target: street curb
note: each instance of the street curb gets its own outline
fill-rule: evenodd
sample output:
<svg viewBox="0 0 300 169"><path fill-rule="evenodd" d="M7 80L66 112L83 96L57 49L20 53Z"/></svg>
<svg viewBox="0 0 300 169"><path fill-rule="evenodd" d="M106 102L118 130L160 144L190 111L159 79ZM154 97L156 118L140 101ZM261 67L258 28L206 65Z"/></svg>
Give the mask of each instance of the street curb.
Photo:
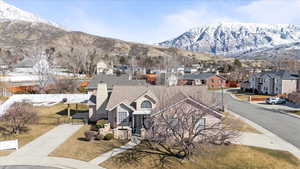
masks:
<svg viewBox="0 0 300 169"><path fill-rule="evenodd" d="M297 148L297 147L281 138L267 129L266 129L258 124L246 118L239 115L228 109L225 110L230 113L236 117L243 121L265 135L274 139L275 141L276 139L279 143L278 144L285 148L285 150L290 152L292 154L299 159L300 159L300 149Z"/></svg>
<svg viewBox="0 0 300 169"><path fill-rule="evenodd" d="M277 111L279 113L287 115L295 118L300 119L300 116L298 115L297 115L290 113L280 110L274 110Z"/></svg>
<svg viewBox="0 0 300 169"><path fill-rule="evenodd" d="M287 115L294 118L300 119L300 116L298 115L297 115L283 111L282 110L274 109L266 108L262 107L260 108L264 108L264 109L280 113L286 115ZM233 94L229 92L226 91L227 95L228 94L233 98L239 101L248 103L254 105L256 104L246 101L242 100L237 97Z"/></svg>

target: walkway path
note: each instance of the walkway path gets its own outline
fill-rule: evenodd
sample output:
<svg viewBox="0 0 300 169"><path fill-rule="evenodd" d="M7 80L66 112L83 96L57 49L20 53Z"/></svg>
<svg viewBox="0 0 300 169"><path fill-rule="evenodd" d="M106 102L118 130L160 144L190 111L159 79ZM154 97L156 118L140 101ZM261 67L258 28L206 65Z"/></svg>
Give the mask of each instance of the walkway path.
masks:
<svg viewBox="0 0 300 169"><path fill-rule="evenodd" d="M72 159L66 158L52 157L48 157L48 155L63 143L71 136L83 126L81 125L64 124L59 126L58 126L24 146L17 151L12 153L8 156L4 157L0 157L0 165L29 165L40 166L55 167L63 169L104 169L97 165L83 161Z"/></svg>
<svg viewBox="0 0 300 169"><path fill-rule="evenodd" d="M66 140L82 127L82 125L63 124L56 127L45 134L39 137L33 141L22 147L22 148L15 152L10 154L9 157L13 158L18 157L23 157L27 155L34 156L43 157L41 156L46 156L52 152L53 151Z"/></svg>
<svg viewBox="0 0 300 169"><path fill-rule="evenodd" d="M114 156L116 156L116 155L121 153L131 148L132 148L140 143L140 140L136 137L132 137L132 140L128 143L126 145L119 147L121 148L116 148L110 151L105 153L94 159L89 162L89 163L98 165L103 162Z"/></svg>

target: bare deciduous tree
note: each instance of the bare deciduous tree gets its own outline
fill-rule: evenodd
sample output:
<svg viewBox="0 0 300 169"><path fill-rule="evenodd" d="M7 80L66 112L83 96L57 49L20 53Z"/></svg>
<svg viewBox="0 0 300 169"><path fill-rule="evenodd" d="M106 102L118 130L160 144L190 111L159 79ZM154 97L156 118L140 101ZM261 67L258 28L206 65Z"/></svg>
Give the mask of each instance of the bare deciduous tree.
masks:
<svg viewBox="0 0 300 169"><path fill-rule="evenodd" d="M57 93L74 93L78 92L79 84L80 83L76 80L72 79L54 79L54 84L52 90L52 92Z"/></svg>
<svg viewBox="0 0 300 169"><path fill-rule="evenodd" d="M54 64L52 52L48 50L44 50L41 48L36 47L32 52L32 55L28 58L31 58L33 63L33 69L35 73L37 76L38 84L38 88L37 90L42 93L45 93L46 91L47 85L48 87L51 82L51 81L53 78L55 73L54 70Z"/></svg>
<svg viewBox="0 0 300 169"><path fill-rule="evenodd" d="M31 104L22 102L23 103L14 103L0 119L3 123L6 128L8 129L10 135L11 134L18 134L25 129L26 129L27 125L35 123L38 121L38 117L37 112Z"/></svg>
<svg viewBox="0 0 300 169"><path fill-rule="evenodd" d="M161 102L164 104L159 106L159 110L163 110L162 111L147 118L145 123L146 133L142 144L132 149L119 158L121 161L125 162L130 160L134 160L151 155L157 155L159 158L159 164L163 166L167 162L171 159L183 160L188 159L196 152L202 151L202 147L212 144L217 145L226 144L238 135L233 122L231 122L221 114L212 109L208 105L213 106L217 100L209 97L214 97L210 95L205 95L206 102L211 101L211 104L205 104L201 101L204 97L197 97L199 93L195 94L196 91L189 91L195 93L189 96L189 100L182 102L178 101L183 96L179 94L171 97L167 97Z"/></svg>
<svg viewBox="0 0 300 169"><path fill-rule="evenodd" d="M89 76L91 76L96 72L98 57L97 59L98 54L96 50L97 49L91 48L93 49L87 48L71 48L69 52L64 54L61 57L61 61L60 61L63 66L65 66L73 72L74 76L80 74L85 74Z"/></svg>

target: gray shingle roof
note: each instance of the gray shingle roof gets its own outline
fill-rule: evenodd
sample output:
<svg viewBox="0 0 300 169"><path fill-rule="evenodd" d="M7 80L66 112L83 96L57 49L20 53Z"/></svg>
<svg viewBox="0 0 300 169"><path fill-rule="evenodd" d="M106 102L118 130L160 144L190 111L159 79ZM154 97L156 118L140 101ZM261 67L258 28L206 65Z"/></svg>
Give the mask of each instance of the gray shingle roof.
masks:
<svg viewBox="0 0 300 169"><path fill-rule="evenodd" d="M193 80L197 79L204 80L217 75L215 74L217 73L202 73L198 74L184 74L184 75L179 77L179 79L189 80Z"/></svg>
<svg viewBox="0 0 300 169"><path fill-rule="evenodd" d="M146 85L146 82L143 80L129 80L129 76L127 75L115 76L117 75L110 75L101 74L94 76L92 80L91 78L89 85L87 87L87 89L96 89L99 83L106 83L108 89L112 89L114 85L131 85L135 86L140 85Z"/></svg>
<svg viewBox="0 0 300 169"><path fill-rule="evenodd" d="M154 97L156 98L158 102L169 102L170 100L173 102L177 102L185 98L195 96L199 90L208 90L204 87L194 86L174 86L170 87L162 86L114 86L113 89L112 93L109 99L109 101L107 105L107 109L111 109L115 106L121 103L130 104L135 100L141 96L145 94L149 95L152 99ZM173 104L171 103L163 103L166 104Z"/></svg>
<svg viewBox="0 0 300 169"><path fill-rule="evenodd" d="M156 104L156 106L152 113L160 112L162 110L168 107L186 99L189 98L193 99L199 103L204 104L206 104L204 102L200 101L198 95L201 90L206 90L208 89L204 87L194 86L174 86L170 87L162 86L114 86L112 93L110 97L106 108L107 110L111 110L116 106L122 103L123 103L128 106L137 99L141 97L142 96L146 95L155 100ZM213 108L209 109L213 110Z"/></svg>
<svg viewBox="0 0 300 169"><path fill-rule="evenodd" d="M16 68L19 68L32 67L34 66L33 60L28 58L23 59L22 61L15 65Z"/></svg>
<svg viewBox="0 0 300 169"><path fill-rule="evenodd" d="M283 70L280 70L276 71L270 71L262 72L259 74L260 76L265 75L267 75L271 77L278 77L282 79L283 80L297 80L299 77L299 75L295 73L289 72L291 71Z"/></svg>

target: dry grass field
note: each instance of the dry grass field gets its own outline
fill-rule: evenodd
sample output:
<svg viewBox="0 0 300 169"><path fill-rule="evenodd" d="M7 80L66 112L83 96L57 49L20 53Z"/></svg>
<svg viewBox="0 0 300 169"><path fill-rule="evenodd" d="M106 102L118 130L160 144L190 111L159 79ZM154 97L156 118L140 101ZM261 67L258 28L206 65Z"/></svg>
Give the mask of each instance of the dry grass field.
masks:
<svg viewBox="0 0 300 169"><path fill-rule="evenodd" d="M195 155L188 160L181 161L181 163L177 162L179 161L171 160L165 164L164 168L169 169L179 169L183 168L190 169L300 169L300 161L295 157L288 152L272 150L260 148L234 145L229 146L219 146L211 147L210 152L205 153L201 155ZM158 156L154 155L147 156L144 158L133 161L128 161L121 158L127 152L125 152L104 162L99 165L108 169L124 169L122 168L131 169L144 169L161 168Z"/></svg>
<svg viewBox="0 0 300 169"><path fill-rule="evenodd" d="M84 132L90 129L92 127L89 125L85 125L78 131L60 146L50 154L51 155L49 156L70 158L85 161L89 161L108 151L109 151L114 148L120 147L122 145L126 143L126 141L112 140L108 141L102 140L98 140L87 142L89 141L85 141L84 136Z"/></svg>
<svg viewBox="0 0 300 169"><path fill-rule="evenodd" d="M0 141L7 140L11 140L18 139L19 143L19 147L21 147L47 132L63 122L65 122L68 120L67 116L65 112L66 112L67 105L62 104L58 104L50 107L35 107L38 109L39 113L39 119L40 117L38 124L29 125L27 131L23 132L18 135L4 135L0 133ZM6 150L4 151L0 151L0 156L8 155L9 153L14 152L10 150ZM83 110L87 108L84 106L79 106L79 110ZM71 108L75 110L75 105L72 105Z"/></svg>

